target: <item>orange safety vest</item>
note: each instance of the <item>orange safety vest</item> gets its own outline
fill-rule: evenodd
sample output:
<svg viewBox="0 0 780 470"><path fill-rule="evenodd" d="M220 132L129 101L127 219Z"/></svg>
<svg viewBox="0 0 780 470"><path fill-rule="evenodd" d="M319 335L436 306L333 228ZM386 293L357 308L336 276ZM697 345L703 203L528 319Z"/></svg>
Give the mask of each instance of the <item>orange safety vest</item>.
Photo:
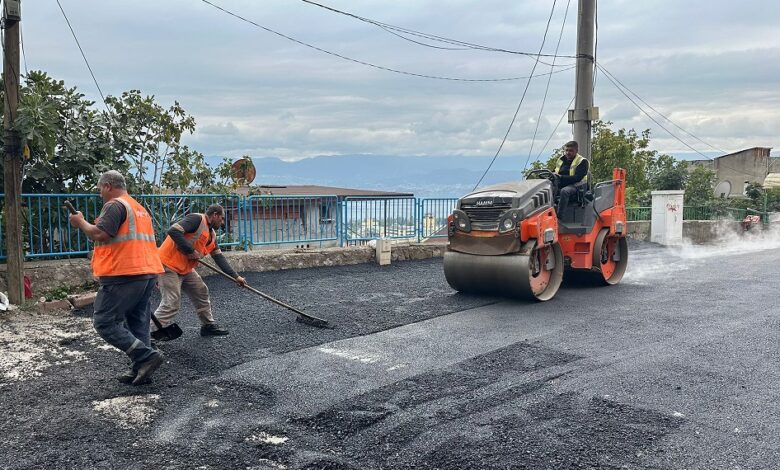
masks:
<svg viewBox="0 0 780 470"><path fill-rule="evenodd" d="M199 261L190 259L182 252L178 248L173 240L170 236L166 236L165 240L159 249L159 255L161 260L164 265L173 271L181 275L189 274L197 265ZM194 233L185 233L184 235L187 240L195 240L192 243L193 248L205 255L211 253L216 247L216 233L210 228L206 215L202 214L198 214L202 218L201 223L198 228Z"/></svg>
<svg viewBox="0 0 780 470"><path fill-rule="evenodd" d="M98 277L111 276L124 276L163 273L164 269L158 257L152 220L145 208L127 194L113 199L124 205L127 215L124 221L120 226L116 236L105 242L96 242L92 259L92 268L94 276Z"/></svg>

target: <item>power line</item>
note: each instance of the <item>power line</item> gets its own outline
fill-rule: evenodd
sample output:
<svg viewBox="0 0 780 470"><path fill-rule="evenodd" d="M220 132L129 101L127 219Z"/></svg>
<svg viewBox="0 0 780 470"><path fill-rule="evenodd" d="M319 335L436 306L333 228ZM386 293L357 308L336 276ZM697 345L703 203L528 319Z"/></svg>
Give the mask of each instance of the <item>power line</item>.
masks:
<svg viewBox="0 0 780 470"><path fill-rule="evenodd" d="M28 75L29 73L27 65L26 56L24 45L22 26L21 21L19 24L20 39L20 43L23 61L25 70L25 74Z"/></svg>
<svg viewBox="0 0 780 470"><path fill-rule="evenodd" d="M512 77L492 79L471 79L428 75L404 71L382 66L356 59L324 49L294 38L259 24L213 3L208 0L201 0L202 2L211 6L216 9L247 23L283 38L301 45L338 58L362 65L390 72L423 78L452 81L471 82L497 82L523 80L533 78L539 76L545 76L548 74L533 75L533 70L530 76L522 77ZM560 73L570 70L576 66L562 69L551 73Z"/></svg>
<svg viewBox="0 0 780 470"><path fill-rule="evenodd" d="M56 0L56 4L57 3L76 43L86 65L93 80L107 110L110 116L110 111L107 104L105 97L101 89L90 65L83 50L72 26L59 0Z"/></svg>
<svg viewBox="0 0 780 470"><path fill-rule="evenodd" d="M705 158L710 159L710 158L697 150L673 133L659 122L651 115L648 113L618 85L611 75L602 67L602 69L605 73L605 76L618 90L622 94L644 114L656 124L664 130L670 135L691 150Z"/></svg>
<svg viewBox="0 0 780 470"><path fill-rule="evenodd" d="M468 47L450 47L438 46L431 44L424 43L407 37L394 31L390 28L385 26L379 25L375 25L390 34L395 36L403 40L426 47L443 50L460 50L460 51L472 49Z"/></svg>
<svg viewBox="0 0 780 470"><path fill-rule="evenodd" d="M716 160L700 152L684 141L664 126L649 114L628 95L616 82L608 71L601 66L605 76L615 87L645 115L675 139L696 153L708 160L712 161ZM753 174L721 163L719 161L718 165L737 173L749 176L753 176Z"/></svg>
<svg viewBox="0 0 780 470"><path fill-rule="evenodd" d="M530 160L533 150L534 144L536 139L547 98L552 77L552 74L548 78L544 94L543 100L541 104L539 113L533 135L531 144L528 155L523 167L523 170L525 170ZM567 20L571 0L568 0L563 19L556 48L556 55L559 49ZM553 67L555 62L555 58L553 58Z"/></svg>
<svg viewBox="0 0 780 470"><path fill-rule="evenodd" d="M310 0L300 0L303 2L339 14L353 18L363 22L371 24L401 38L417 44L438 49L457 50L471 49L495 52L499 52L526 56L531 58L538 57L557 57L576 58L576 56L569 55L547 54L524 52L486 46L421 32L385 23L348 12ZM412 40L396 33L397 32L412 35L434 41L455 45L464 46L461 48L444 48L427 44ZM552 65L549 63L539 61L545 65ZM558 65L564 67L574 64Z"/></svg>
<svg viewBox="0 0 780 470"><path fill-rule="evenodd" d="M594 52L593 61L595 67L598 63L597 61L598 45L598 25L599 27L598 18L598 0L594 0L594 19L595 23L594 40ZM598 68L594 67L594 72L592 90L592 97L595 93L596 85L598 74ZM593 104L591 102L591 107Z"/></svg>
<svg viewBox="0 0 780 470"><path fill-rule="evenodd" d="M615 80L618 83L641 102L683 132L689 135L701 143L719 152L726 154L727 152L712 145L704 141L680 126L671 119L656 109L629 88L614 75L601 65L597 65L606 73L609 73Z"/></svg>
<svg viewBox="0 0 780 470"><path fill-rule="evenodd" d="M558 128L563 120L567 115L569 110L574 103L575 97L573 97L561 116L558 121L556 125L548 138L542 147L542 149L537 155L535 161L539 161L540 157L555 134Z"/></svg>
<svg viewBox="0 0 780 470"><path fill-rule="evenodd" d="M516 119L531 82L531 78L529 78L527 82L519 103L516 109L512 119L497 151L487 168L473 188L474 191L483 180L497 158L505 143ZM557 0L554 0L544 33L542 43L540 47L539 52L543 50L546 39L554 12ZM531 74L532 76L539 62L539 58L537 55Z"/></svg>

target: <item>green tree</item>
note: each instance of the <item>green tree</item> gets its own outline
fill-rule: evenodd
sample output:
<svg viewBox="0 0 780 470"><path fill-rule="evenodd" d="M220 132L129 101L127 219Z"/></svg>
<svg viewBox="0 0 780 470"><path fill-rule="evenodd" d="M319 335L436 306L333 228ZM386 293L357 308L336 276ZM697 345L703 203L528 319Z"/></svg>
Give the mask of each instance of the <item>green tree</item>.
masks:
<svg viewBox="0 0 780 470"><path fill-rule="evenodd" d="M651 160L647 170L651 187L654 190L680 190L685 188L688 179L687 162L683 161L678 161L672 157L665 154Z"/></svg>
<svg viewBox="0 0 780 470"><path fill-rule="evenodd" d="M772 212L776 212L780 211L780 187L766 188L767 206L767 210Z"/></svg>
<svg viewBox="0 0 780 470"><path fill-rule="evenodd" d="M648 169L657 156L657 152L648 149L650 133L649 129L638 134L634 129L627 130L621 129L614 131L610 128L612 122L596 121L593 123L592 154L591 170L593 181L604 181L612 179L612 168L624 168L627 172L627 187L634 188L634 194L640 194L650 189L650 185L648 177Z"/></svg>
<svg viewBox="0 0 780 470"><path fill-rule="evenodd" d="M200 154L180 150L180 139L185 132L193 133L195 128L195 120L176 102L167 109L157 103L153 95L143 96L139 90L129 90L119 97L107 96L106 103L111 112L109 117L112 128L113 144L116 150L129 165L132 172L131 184L135 192L151 192L157 187L166 171L166 167L171 157L178 157L179 168L183 168L181 157L196 157Z"/></svg>
<svg viewBox="0 0 780 470"><path fill-rule="evenodd" d="M23 143L29 147L29 158L25 160L22 189L26 192L75 192L92 191L100 172L110 168L122 171L127 167L116 161L104 115L94 109L94 102L88 100L74 88L67 88L63 81L57 81L40 71L32 71L24 78L20 93L20 101L15 127L19 132Z"/></svg>
<svg viewBox="0 0 780 470"><path fill-rule="evenodd" d="M197 190L210 191L212 188L214 180L214 171L205 163L205 159L202 153L192 150L187 146L177 146L171 150L165 162L167 164L161 177L162 186L166 188L181 192L185 192Z"/></svg>
<svg viewBox="0 0 780 470"><path fill-rule="evenodd" d="M754 204L763 204L765 190L764 190L763 186L755 182L747 184L749 185L746 188L746 196L752 200Z"/></svg>
<svg viewBox="0 0 780 470"><path fill-rule="evenodd" d="M171 189L187 191L197 188L210 191L215 187L225 187L224 169L220 170L221 186L215 181L216 173L206 164L202 154L181 145L181 136L195 130L195 120L176 102L166 109L156 102L154 96L143 96L139 90L131 90L118 97L106 97L106 109L85 98L75 87L70 88L41 71L31 71L24 77L20 92L20 103L15 126L29 150L29 156L24 163L23 191L34 193L73 192L93 192L99 174L109 169L115 169L126 175L130 190L135 193L152 192L162 185L169 185ZM4 99L3 87L0 87L0 116Z"/></svg>
<svg viewBox="0 0 780 470"><path fill-rule="evenodd" d="M713 193L716 177L716 173L712 170L703 166L697 166L690 172L685 189L684 201L686 205L693 206L703 206L708 204L715 198Z"/></svg>

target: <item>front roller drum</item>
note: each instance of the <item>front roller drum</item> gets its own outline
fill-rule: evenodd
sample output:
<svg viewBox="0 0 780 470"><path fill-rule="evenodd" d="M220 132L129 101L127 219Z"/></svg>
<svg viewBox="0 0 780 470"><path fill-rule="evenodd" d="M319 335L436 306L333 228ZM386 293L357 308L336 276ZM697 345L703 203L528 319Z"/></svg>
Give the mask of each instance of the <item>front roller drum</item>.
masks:
<svg viewBox="0 0 780 470"><path fill-rule="evenodd" d="M604 228L600 232L594 245L593 254L593 268L594 276L600 281L607 285L613 285L619 283L622 279L626 271L628 260L628 245L625 237L609 236L608 229Z"/></svg>
<svg viewBox="0 0 780 470"><path fill-rule="evenodd" d="M562 250L557 243L538 247L532 242L529 250L523 250L527 255L513 254L494 256L486 256L467 254L448 250L444 256L444 270L447 281L452 288L461 292L494 295L544 301L551 299L557 292L562 282L564 268Z"/></svg>

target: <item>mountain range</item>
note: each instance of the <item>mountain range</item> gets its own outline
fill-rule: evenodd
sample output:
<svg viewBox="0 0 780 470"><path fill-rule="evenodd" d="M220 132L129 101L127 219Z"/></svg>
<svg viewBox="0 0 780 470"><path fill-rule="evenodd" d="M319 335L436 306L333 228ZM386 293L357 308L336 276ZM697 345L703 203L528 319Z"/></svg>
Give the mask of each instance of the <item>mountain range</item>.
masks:
<svg viewBox="0 0 780 470"><path fill-rule="evenodd" d="M408 192L420 197L459 197L472 190L489 165L492 157L427 157L360 155L342 155L338 156L321 156L294 161L286 161L273 157L253 157L257 175L252 185L315 185L403 192ZM500 156L494 163L480 185L484 185L520 179L525 157ZM223 158L214 156L205 158L210 165L216 166Z"/></svg>
<svg viewBox="0 0 780 470"><path fill-rule="evenodd" d="M450 157L367 155L340 155L336 156L320 156L293 161L287 161L274 157L253 157L257 175L252 185L315 185L412 193L419 197L460 197L471 191L490 165L489 170L480 184L482 186L520 179L527 157L507 155L500 155L491 166L492 157L449 156ZM681 153L672 155L677 159L688 160L702 156L693 154ZM205 157L208 164L215 168L222 160L220 156ZM717 154L704 154L711 159Z"/></svg>

